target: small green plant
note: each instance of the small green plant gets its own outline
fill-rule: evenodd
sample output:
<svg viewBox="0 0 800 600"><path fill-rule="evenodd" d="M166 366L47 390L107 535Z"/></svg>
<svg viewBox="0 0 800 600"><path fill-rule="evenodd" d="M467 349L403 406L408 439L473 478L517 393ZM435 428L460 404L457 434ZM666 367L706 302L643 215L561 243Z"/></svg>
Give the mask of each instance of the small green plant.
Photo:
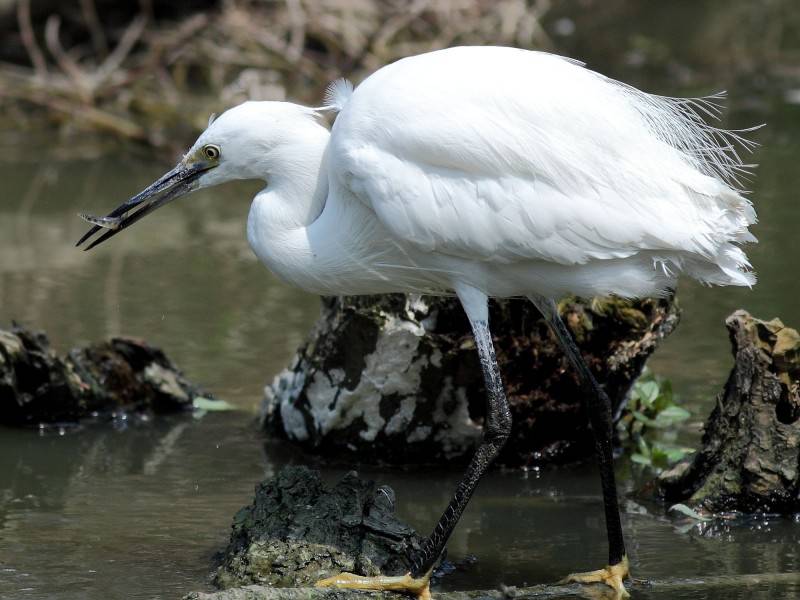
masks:
<svg viewBox="0 0 800 600"><path fill-rule="evenodd" d="M626 412L618 423L618 432L623 444L632 450L631 458L633 462L644 466L658 472L677 462L694 450L670 442L675 437L674 426L690 418L690 412L677 404L669 381L652 373L649 369L645 368L641 375L633 385L629 394Z"/></svg>

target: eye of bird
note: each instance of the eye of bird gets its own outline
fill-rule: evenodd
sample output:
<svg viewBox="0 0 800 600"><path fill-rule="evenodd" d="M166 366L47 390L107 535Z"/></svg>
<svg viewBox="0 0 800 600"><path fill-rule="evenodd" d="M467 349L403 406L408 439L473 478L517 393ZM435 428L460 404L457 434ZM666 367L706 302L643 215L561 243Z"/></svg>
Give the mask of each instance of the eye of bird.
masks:
<svg viewBox="0 0 800 600"><path fill-rule="evenodd" d="M203 147L203 152L207 159L216 160L220 157L220 148L215 145L207 145Z"/></svg>

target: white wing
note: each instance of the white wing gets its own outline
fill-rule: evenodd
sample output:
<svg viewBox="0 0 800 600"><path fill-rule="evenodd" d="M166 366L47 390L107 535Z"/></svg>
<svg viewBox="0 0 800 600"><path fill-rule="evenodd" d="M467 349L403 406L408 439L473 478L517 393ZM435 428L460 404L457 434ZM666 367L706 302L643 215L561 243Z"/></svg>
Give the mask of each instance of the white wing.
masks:
<svg viewBox="0 0 800 600"><path fill-rule="evenodd" d="M746 256L730 242L754 241L746 228L756 220L751 204L731 186L744 167L732 147L739 136L707 126L697 114L716 107L708 101L684 101L648 95L583 68L580 64L551 55L507 48L472 47L451 49L405 59L379 70L356 89L337 118L331 140L333 173L361 200L369 205L394 236L427 250L491 261L508 262L537 259L567 264L630 256L642 250L662 251L676 264L675 253L687 253L715 264L730 277L751 284Z"/></svg>

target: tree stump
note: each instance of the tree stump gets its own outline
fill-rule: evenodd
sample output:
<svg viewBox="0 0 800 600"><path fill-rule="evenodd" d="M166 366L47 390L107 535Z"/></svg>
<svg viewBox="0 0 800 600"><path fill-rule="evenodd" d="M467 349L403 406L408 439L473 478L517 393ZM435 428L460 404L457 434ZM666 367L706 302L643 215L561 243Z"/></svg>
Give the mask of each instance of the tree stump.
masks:
<svg viewBox="0 0 800 600"><path fill-rule="evenodd" d="M660 487L666 501L686 503L693 508L713 512L730 511L794 513L800 511L800 337L796 330L784 326L780 320L762 321L739 309L726 320L733 349L735 364L711 414L706 422L701 448L692 459L683 462L661 476Z"/></svg>
<svg viewBox="0 0 800 600"><path fill-rule="evenodd" d="M394 493L391 488L360 479L352 471L331 488L321 481L319 473L304 467L285 467L273 478L257 485L253 502L234 516L231 538L214 581L221 588L255 584L283 587L312 586L318 580L346 571L364 575L399 574L410 570L410 553L419 547L420 539L411 527L400 521L394 516Z"/></svg>
<svg viewBox="0 0 800 600"><path fill-rule="evenodd" d="M481 372L468 321L455 298L389 296L324 299L321 316L289 368L280 373L266 390L261 419L266 429L325 456L394 463L430 463L469 457L480 437L485 395ZM528 301L497 301L489 306L496 351L514 417L513 433L498 461L504 465L529 466L580 459L592 453L593 443L582 406L579 382L538 311ZM679 311L671 299L647 299L635 302L613 299L585 301L566 299L559 308L597 379L603 384L616 409L621 409L630 386L657 345L678 324Z"/></svg>
<svg viewBox="0 0 800 600"><path fill-rule="evenodd" d="M175 412L190 409L195 398L208 395L187 381L161 350L137 339L118 337L108 341L72 350L66 357L60 357L53 351L45 334L14 326L10 331L0 329L0 425L31 425L75 422L83 418L119 412L160 413Z"/></svg>

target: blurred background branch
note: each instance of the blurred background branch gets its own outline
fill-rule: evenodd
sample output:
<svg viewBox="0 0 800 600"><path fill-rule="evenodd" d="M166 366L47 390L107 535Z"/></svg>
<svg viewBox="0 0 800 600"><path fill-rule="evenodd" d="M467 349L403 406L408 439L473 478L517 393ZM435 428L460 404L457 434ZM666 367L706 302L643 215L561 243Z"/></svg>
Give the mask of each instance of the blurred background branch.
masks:
<svg viewBox="0 0 800 600"><path fill-rule="evenodd" d="M598 70L646 86L651 76L663 81L665 72L683 89L697 89L702 94L731 84L763 89L778 81L780 89L792 90L800 85L800 15L793 0L741 0L656 3L627 0L204 0L198 2L151 0L123 4L107 0L0 0L0 129L59 131L67 139L90 132L160 148L172 153L204 127L208 115L247 99L294 99L316 105L327 82L344 75L358 81L379 66L406 55L459 44L499 44L553 51L585 60ZM684 11L686 20L660 18L664 11Z"/></svg>

